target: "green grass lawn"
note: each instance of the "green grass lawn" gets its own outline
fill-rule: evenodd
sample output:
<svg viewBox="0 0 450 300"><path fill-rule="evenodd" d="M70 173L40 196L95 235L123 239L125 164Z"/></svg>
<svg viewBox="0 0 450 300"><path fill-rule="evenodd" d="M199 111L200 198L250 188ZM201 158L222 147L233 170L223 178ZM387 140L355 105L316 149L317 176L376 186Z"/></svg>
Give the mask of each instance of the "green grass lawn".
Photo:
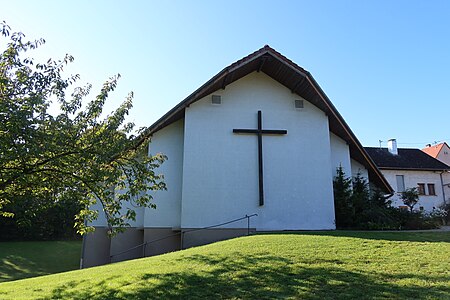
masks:
<svg viewBox="0 0 450 300"><path fill-rule="evenodd" d="M47 242L0 242L0 282L8 281L68 271L78 269L80 260L81 250L81 241L49 241ZM0 294L0 299L3 297Z"/></svg>
<svg viewBox="0 0 450 300"><path fill-rule="evenodd" d="M351 232L325 232L257 235L235 239L164 255L93 268L10 282L0 283L0 299L6 299L150 299L271 299L275 298L312 299L450 299L450 232L405 233Z"/></svg>

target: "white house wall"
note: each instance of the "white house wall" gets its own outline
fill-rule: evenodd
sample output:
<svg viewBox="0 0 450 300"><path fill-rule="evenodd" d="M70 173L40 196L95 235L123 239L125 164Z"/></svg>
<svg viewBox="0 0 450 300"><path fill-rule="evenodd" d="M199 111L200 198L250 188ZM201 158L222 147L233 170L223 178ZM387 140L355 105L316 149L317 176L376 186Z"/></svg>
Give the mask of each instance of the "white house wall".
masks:
<svg viewBox="0 0 450 300"><path fill-rule="evenodd" d="M95 211L96 210L98 211L98 215L97 219L94 220L88 224L89 226L102 227L107 226L107 224L106 217L101 204L98 200L97 203L91 206L90 209Z"/></svg>
<svg viewBox="0 0 450 300"><path fill-rule="evenodd" d="M128 202L124 202L121 211L122 214L125 214L127 209L129 208L133 209L136 213L136 221L129 220L128 222L131 227L142 227L144 216L143 212L144 212L143 208L137 206L132 203ZM106 216L100 201L96 201L98 202L90 207L90 209L98 211L98 218L94 220L88 224L89 226L100 227L104 227L108 226ZM116 195L124 191L115 191Z"/></svg>
<svg viewBox="0 0 450 300"><path fill-rule="evenodd" d="M393 207L404 206L404 205L401 199L401 195L398 191L396 175L404 175L405 188L416 188L418 183L424 183L427 195L419 195L419 202L415 205L414 210L423 207L425 211L432 211L434 207L438 207L444 202L440 176L440 172L426 171L415 171L393 170L381 170L386 179L395 191L394 195L390 199ZM434 184L436 195L428 195L428 189L427 184ZM450 193L450 188L445 187L445 193L448 200ZM443 178L445 183L447 179L447 175L444 174Z"/></svg>
<svg viewBox="0 0 450 300"><path fill-rule="evenodd" d="M157 209L145 208L145 214L144 227L180 227L181 211L182 174L183 164L184 120L182 119L154 133L149 148L149 155L154 155L158 153L163 153L169 158L158 168L157 172L164 175L164 181L167 187L167 191L160 191L152 192Z"/></svg>
<svg viewBox="0 0 450 300"><path fill-rule="evenodd" d="M368 171L364 166L355 160L351 159L351 173L353 178L359 174L360 174L360 176L364 178L369 182L369 178Z"/></svg>
<svg viewBox="0 0 450 300"><path fill-rule="evenodd" d="M261 230L304 229L335 229L331 168L331 162L329 129L327 116L316 107L304 100L304 109L294 109L294 100L300 98L289 90L263 73L254 72L215 93L222 96L222 104L218 105L211 104L211 97L207 96L186 108L182 200L182 215L181 224L183 228L196 228L215 224L248 214L257 213L258 217L252 220L251 226ZM257 128L257 110L262 110L263 129L287 129L287 135L272 135L263 137L264 185L265 206L258 206L258 166L257 137L253 134L233 134L233 128ZM244 223L230 225L230 227L243 227Z"/></svg>
<svg viewBox="0 0 450 300"><path fill-rule="evenodd" d="M442 162L450 166L450 151L449 146L448 148L446 144L444 144L441 150L436 158Z"/></svg>
<svg viewBox="0 0 450 300"><path fill-rule="evenodd" d="M331 164L331 174L334 179L337 173L337 169L342 165L343 170L347 177L352 177L352 169L350 161L350 157L348 144L342 139L334 134L330 132Z"/></svg>
<svg viewBox="0 0 450 300"><path fill-rule="evenodd" d="M342 165L343 170L347 177L355 177L359 173L361 177L365 178L369 182L368 174L368 170L361 164L355 160L350 158L350 154L349 147L346 141L341 138L330 132L331 163L331 167L332 177L334 178L336 175L337 168Z"/></svg>

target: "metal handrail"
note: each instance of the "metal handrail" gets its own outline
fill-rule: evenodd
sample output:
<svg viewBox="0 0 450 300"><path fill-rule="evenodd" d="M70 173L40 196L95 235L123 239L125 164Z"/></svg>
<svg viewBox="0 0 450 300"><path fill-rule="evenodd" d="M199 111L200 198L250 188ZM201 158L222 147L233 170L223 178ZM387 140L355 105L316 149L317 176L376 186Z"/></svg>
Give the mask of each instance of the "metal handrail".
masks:
<svg viewBox="0 0 450 300"><path fill-rule="evenodd" d="M143 250L143 257L145 257L145 249L148 244L154 243L168 238L187 233L214 228L221 226L222 226L246 219L247 219L247 235L250 235L250 217L254 217L259 215L255 213L254 214L248 215L247 214L243 217L222 223L205 227L192 229L184 231L182 229L180 232L170 235L159 238L149 241L143 243L118 253L111 255L110 256L110 261L111 261L113 257L121 255L142 247L144 247Z"/></svg>

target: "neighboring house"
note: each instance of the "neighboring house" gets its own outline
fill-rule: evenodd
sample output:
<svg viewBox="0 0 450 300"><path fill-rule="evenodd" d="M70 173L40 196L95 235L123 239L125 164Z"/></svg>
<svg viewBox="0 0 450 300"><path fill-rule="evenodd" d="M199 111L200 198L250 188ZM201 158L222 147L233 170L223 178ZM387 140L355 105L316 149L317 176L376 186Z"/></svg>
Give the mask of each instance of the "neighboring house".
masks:
<svg viewBox="0 0 450 300"><path fill-rule="evenodd" d="M432 146L431 144L428 144L426 148L422 149L422 151L433 157L446 164L450 166L450 148L447 144L446 142L438 144Z"/></svg>
<svg viewBox="0 0 450 300"><path fill-rule="evenodd" d="M333 194L333 178L339 165L350 176L359 172L389 194L392 189L334 106L313 78L311 74L268 46L259 50L225 68L176 106L150 127L145 134L152 137L148 154L165 153L169 159L157 170L164 175L168 190L155 192L154 196L157 209L142 209L137 211L137 219L128 230L109 241L106 235L105 218L100 218L92 225L96 227L96 232L84 238L83 267L109 262L110 254L113 261L155 254L166 252L245 234L248 230L246 220L206 231L197 231L177 235L177 233L222 223L250 214L259 214L251 220L251 229L258 231L285 230L326 230L335 229L335 218ZM139 247L124 255L114 255L145 241L171 236L143 249Z"/></svg>
<svg viewBox="0 0 450 300"><path fill-rule="evenodd" d="M370 147L364 147L395 191L391 199L393 201L392 205L396 207L406 207L401 199L401 192L408 188L417 188L420 195L419 201L413 209L431 211L445 202L449 202L450 198L450 189L448 185L450 178L449 174L450 168L449 166L428 155L419 149L401 148L397 148L396 140L388 140L388 148Z"/></svg>

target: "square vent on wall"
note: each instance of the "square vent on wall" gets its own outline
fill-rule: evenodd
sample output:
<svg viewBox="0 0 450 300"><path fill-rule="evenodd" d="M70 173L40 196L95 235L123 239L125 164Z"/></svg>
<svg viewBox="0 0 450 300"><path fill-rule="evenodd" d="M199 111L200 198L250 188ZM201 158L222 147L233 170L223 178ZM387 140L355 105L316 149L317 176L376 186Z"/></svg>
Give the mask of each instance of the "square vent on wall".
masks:
<svg viewBox="0 0 450 300"><path fill-rule="evenodd" d="M211 102L213 104L221 104L221 96L219 95L212 95Z"/></svg>
<svg viewBox="0 0 450 300"><path fill-rule="evenodd" d="M304 101L300 99L296 99L295 101L294 99L294 103L295 109L303 109L304 107Z"/></svg>

